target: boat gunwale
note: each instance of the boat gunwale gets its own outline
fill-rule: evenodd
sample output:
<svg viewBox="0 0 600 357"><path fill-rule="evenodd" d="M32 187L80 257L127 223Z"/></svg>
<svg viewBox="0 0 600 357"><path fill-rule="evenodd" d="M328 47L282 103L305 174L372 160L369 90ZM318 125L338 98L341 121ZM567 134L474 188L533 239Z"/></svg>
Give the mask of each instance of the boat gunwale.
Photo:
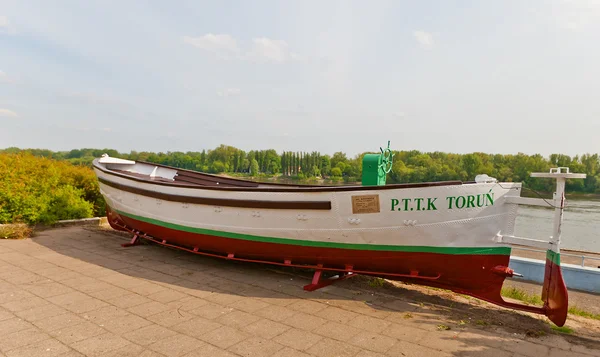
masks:
<svg viewBox="0 0 600 357"><path fill-rule="evenodd" d="M130 186L115 182L99 177L98 180L99 182L117 189L123 191L141 195L157 199L174 202L207 205L230 207L247 208L276 209L311 210L331 210L332 206L331 201L327 200L319 201L300 201L296 200L292 201L264 200L235 199L225 198L205 197L189 196L160 192Z"/></svg>
<svg viewBox="0 0 600 357"><path fill-rule="evenodd" d="M418 188L448 186L460 186L466 183L459 181L444 181L417 183L388 184L379 186L344 185L334 186L317 186L281 184L274 184L264 183L264 185L274 185L270 187L238 187L208 186L189 184L185 184L173 182L157 181L150 178L142 178L131 175L121 173L98 165L98 159L94 159L93 164L94 168L108 175L124 178L129 180L151 184L176 188L200 189L221 191L250 192L325 192L370 191L399 189ZM139 163L167 168L178 171L185 171L209 176L219 178L219 176L207 174L165 165L155 164L137 161ZM238 181L255 183L261 186L260 182L235 179L236 178L222 178L228 181ZM284 187L273 187L278 185Z"/></svg>

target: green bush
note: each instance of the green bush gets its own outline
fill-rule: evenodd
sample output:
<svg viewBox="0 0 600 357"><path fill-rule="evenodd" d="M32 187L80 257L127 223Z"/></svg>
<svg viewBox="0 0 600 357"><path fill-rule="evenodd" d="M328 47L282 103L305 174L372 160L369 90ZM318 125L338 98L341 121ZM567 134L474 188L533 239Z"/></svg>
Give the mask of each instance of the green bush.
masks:
<svg viewBox="0 0 600 357"><path fill-rule="evenodd" d="M83 198L84 194L83 190L68 185L57 188L52 194L45 211L40 216L39 222L43 223L50 224L60 220L86 218L93 216L93 204L87 201Z"/></svg>
<svg viewBox="0 0 600 357"><path fill-rule="evenodd" d="M0 224L21 222L29 224L44 223L49 224L61 219L76 219L104 215L104 201L99 191L98 183L94 173L89 167L76 166L64 161L57 161L43 157L36 157L28 153L0 153Z"/></svg>

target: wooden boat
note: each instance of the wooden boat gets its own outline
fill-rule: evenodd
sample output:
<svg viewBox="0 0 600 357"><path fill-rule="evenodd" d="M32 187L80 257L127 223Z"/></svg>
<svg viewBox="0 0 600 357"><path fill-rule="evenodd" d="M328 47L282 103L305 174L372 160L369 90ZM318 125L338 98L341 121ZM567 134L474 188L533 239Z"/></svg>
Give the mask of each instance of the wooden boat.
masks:
<svg viewBox="0 0 600 357"><path fill-rule="evenodd" d="M313 281L304 289L313 290L332 283L320 277L323 272L337 272L340 280L360 273L446 289L472 296L501 306L545 315L559 327L565 323L569 299L560 268L560 227L564 205L564 183L566 178L582 178L586 175L566 173L560 169L532 175L557 179L557 190L553 201L520 197L521 183L508 182L500 183L486 175L479 175L474 182L449 181L408 184L385 184L385 177L391 166L391 152L389 147L380 154L366 154L363 164L363 184L347 186L322 186L263 183L218 176L145 162L137 162L104 156L94 160L93 166L107 204L107 217L113 228L133 233L132 245L142 238L195 253L230 259L315 269ZM545 279L542 296L545 303L542 308L504 301L500 293L504 280L516 274L509 266L511 243L547 249ZM513 232L519 204L556 206L555 235L548 241L516 237Z"/></svg>

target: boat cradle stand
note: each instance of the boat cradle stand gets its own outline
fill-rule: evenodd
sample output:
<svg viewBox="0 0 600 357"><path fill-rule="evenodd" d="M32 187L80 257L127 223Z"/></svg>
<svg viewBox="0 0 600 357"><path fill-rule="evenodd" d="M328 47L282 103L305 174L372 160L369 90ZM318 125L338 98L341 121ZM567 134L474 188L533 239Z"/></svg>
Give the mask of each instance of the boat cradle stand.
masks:
<svg viewBox="0 0 600 357"><path fill-rule="evenodd" d="M421 275L416 271L412 271L408 274L355 270L352 265L346 265L344 269L326 267L322 264L313 265L297 264L293 264L291 260L284 260L284 262L251 259L236 257L234 253L227 253L227 255L217 254L209 252L200 251L198 247L190 248L176 244L170 243L164 239L158 239L138 230L132 228L117 220L111 220L111 226L120 230L129 232L133 235L130 242L121 244L122 247L132 247L140 244L140 238L157 244L185 251L192 253L216 258L246 262L257 263L300 268L307 269L315 269L311 283L304 286L303 289L307 291L313 291L347 279L360 274L390 278L408 278L412 279L434 281L440 278L441 274L430 276L425 276ZM324 279L322 275L325 272L339 272L336 276Z"/></svg>

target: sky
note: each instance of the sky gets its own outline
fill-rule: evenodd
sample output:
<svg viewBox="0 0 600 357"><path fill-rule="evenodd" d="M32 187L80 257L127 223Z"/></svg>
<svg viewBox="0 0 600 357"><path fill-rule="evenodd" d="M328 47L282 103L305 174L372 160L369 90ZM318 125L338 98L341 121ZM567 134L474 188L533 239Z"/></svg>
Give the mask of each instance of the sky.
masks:
<svg viewBox="0 0 600 357"><path fill-rule="evenodd" d="M199 151L227 144L246 150L345 152L350 155L377 150L391 140L391 149L427 151L547 154L562 153L571 155L600 152L600 0L410 1L326 1L306 0L204 1L122 1L108 0L70 1L0 0L0 148L12 147L66 150L85 147L112 148L121 151Z"/></svg>

